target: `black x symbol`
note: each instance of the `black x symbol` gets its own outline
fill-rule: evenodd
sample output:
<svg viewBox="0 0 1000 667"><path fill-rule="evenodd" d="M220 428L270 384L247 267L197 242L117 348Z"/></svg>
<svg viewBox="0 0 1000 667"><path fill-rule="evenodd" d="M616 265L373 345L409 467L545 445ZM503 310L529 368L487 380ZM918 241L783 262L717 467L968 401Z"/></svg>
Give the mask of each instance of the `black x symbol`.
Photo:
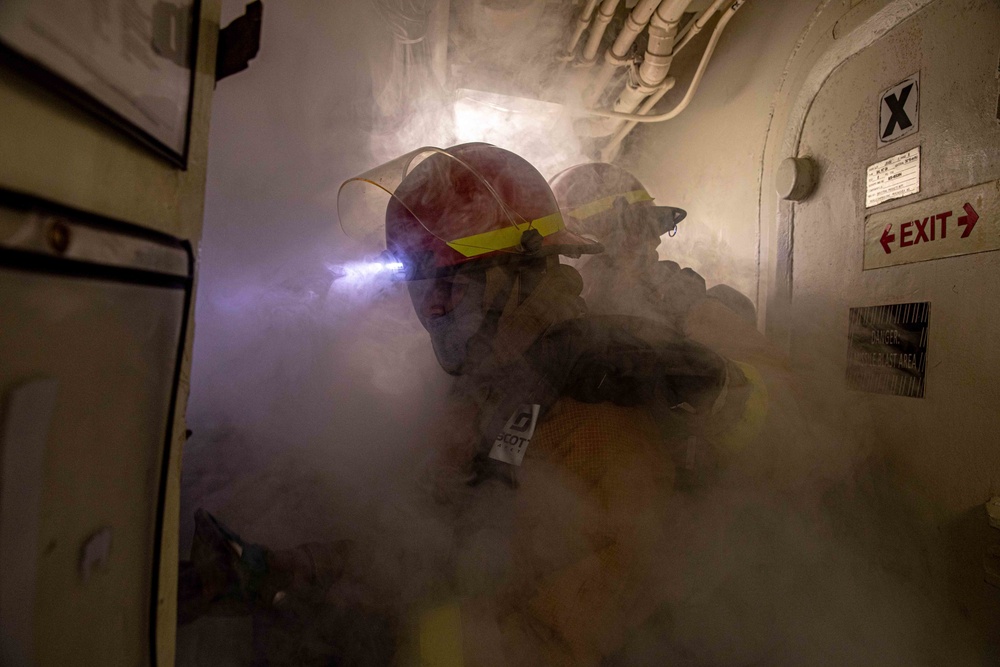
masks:
<svg viewBox="0 0 1000 667"><path fill-rule="evenodd" d="M894 131L897 124L901 130L905 130L912 126L912 124L907 115L904 108L909 95L915 85L912 83L901 89L899 99L893 94L885 97L884 101L891 113L890 119L882 136L883 140L890 136Z"/></svg>

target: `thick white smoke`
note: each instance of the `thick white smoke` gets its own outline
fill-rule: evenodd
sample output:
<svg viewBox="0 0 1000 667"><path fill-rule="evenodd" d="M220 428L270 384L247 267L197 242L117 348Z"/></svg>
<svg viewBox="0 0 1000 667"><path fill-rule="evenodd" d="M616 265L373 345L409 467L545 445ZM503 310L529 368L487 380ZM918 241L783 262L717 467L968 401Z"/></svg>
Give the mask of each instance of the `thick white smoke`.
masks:
<svg viewBox="0 0 1000 667"><path fill-rule="evenodd" d="M456 593L483 594L515 568L511 544L515 516L533 511L543 529L534 535L540 562L566 563L588 548L578 537L590 511L571 489L556 486L519 495L496 483L469 489L459 473L460 451L475 427L449 392L451 378L441 371L402 285L366 275L356 267L372 250L343 235L336 216L336 192L342 181L417 146L483 139L527 156L547 175L585 158L567 119L543 104L524 111L476 109L442 88L429 85L418 98L386 97L385 80L371 75L394 47L380 15L365 3L297 0L266 4L261 52L248 71L219 83L214 100L204 236L200 249L194 361L182 484L182 557L190 547L195 507L207 508L247 539L276 548L348 538L356 541L365 558L347 574L368 586L368 602L402 610ZM856 427L865 419L841 404L801 405L790 388L771 403L778 437L701 491L674 493L666 527L669 543L659 559L667 605L652 622L636 630L612 665L851 665L976 664L968 631L926 579L928 550L899 505L873 482L865 440ZM201 620L179 632L178 664L255 664L249 618ZM557 34L542 31L505 46L506 62ZM522 75L542 88L548 72L527 60ZM242 0L225 1L223 22L241 12ZM330 265L352 267L351 277L334 281ZM401 116L386 112L391 99L408 106ZM705 267L724 260L725 248L718 246Z"/></svg>

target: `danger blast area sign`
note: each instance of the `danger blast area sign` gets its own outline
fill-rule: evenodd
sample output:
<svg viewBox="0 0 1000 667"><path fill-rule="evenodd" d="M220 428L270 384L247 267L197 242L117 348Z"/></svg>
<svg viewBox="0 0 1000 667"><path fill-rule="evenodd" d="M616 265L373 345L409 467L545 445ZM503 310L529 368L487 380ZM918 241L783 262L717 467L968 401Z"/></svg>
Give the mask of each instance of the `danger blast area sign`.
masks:
<svg viewBox="0 0 1000 667"><path fill-rule="evenodd" d="M850 310L849 340L846 378L849 389L867 392L917 398L924 397L930 306L929 301L854 308Z"/></svg>

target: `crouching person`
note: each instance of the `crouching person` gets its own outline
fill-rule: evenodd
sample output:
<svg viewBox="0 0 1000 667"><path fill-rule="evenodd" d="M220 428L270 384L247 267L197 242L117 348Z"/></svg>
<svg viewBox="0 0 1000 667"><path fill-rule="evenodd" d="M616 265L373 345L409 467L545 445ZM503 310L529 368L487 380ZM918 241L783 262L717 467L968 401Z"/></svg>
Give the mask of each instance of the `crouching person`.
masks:
<svg viewBox="0 0 1000 667"><path fill-rule="evenodd" d="M581 276L558 259L602 252L602 245L568 232L547 181L520 156L487 144L467 144L424 155L393 191L384 217L386 249L402 267L413 306L443 370L456 376L455 397L471 404L469 441L464 445L465 473L472 494L501 489L513 519L497 548L510 555L501 575L484 580L453 574L440 588L447 593L415 605L392 624L395 662L434 665L598 665L621 647L632 630L642 626L662 605L664 599L657 559L665 540L662 518L676 476L661 422L664 413L695 428L712 423L712 437L723 437L741 419L753 393L752 384L738 366L700 344L642 318L588 315ZM282 558L265 550L256 570L238 577L265 608L292 603L292 598L319 599L338 576L340 545L314 545ZM223 540L243 564L252 549L235 539ZM555 499L569 496L573 502L561 506Z"/></svg>

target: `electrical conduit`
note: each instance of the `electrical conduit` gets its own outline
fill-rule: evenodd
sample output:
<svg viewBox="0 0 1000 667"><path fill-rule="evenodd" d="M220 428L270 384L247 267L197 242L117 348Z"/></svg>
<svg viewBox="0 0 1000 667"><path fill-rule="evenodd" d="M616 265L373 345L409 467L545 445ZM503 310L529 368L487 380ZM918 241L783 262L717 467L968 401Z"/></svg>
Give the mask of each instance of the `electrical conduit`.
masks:
<svg viewBox="0 0 1000 667"><path fill-rule="evenodd" d="M679 26L679 22L691 0L664 0L658 7L649 24L649 35L647 49L642 62L637 71L633 70L627 85L620 95L614 106L616 112L632 112L663 83L669 71L674 55L673 49Z"/></svg>
<svg viewBox="0 0 1000 667"><path fill-rule="evenodd" d="M597 0L587 0L586 4L578 19L575 29L567 48L566 52L560 59L566 61L572 60L576 49L583 34L590 25L593 14L597 4Z"/></svg>
<svg viewBox="0 0 1000 667"><path fill-rule="evenodd" d="M632 46L638 37L648 24L657 8L665 0L639 0L638 4L634 7L621 31L616 37L614 44L605 53L604 62L594 81L589 88L584 101L589 104L595 103L609 83L615 72L618 68L629 64L626 59Z"/></svg>
<svg viewBox="0 0 1000 667"><path fill-rule="evenodd" d="M599 47L605 33L608 25L613 17L620 0L603 0L591 27L591 30L584 48L581 65L588 66L594 64Z"/></svg>
<svg viewBox="0 0 1000 667"><path fill-rule="evenodd" d="M645 115L595 109L584 110L587 114L619 120L632 121L639 123L651 123L669 120L683 112L690 103L699 86L719 40L727 24L741 7L747 4L748 0L736 0L732 6L722 15L715 28L693 78L683 99L671 110L662 114L654 115Z"/></svg>
<svg viewBox="0 0 1000 667"><path fill-rule="evenodd" d="M688 45L693 38L702 31L714 14L725 4L732 0L715 0L712 6L695 19L690 22L682 33L678 35L677 39L680 40L674 50L675 55Z"/></svg>

